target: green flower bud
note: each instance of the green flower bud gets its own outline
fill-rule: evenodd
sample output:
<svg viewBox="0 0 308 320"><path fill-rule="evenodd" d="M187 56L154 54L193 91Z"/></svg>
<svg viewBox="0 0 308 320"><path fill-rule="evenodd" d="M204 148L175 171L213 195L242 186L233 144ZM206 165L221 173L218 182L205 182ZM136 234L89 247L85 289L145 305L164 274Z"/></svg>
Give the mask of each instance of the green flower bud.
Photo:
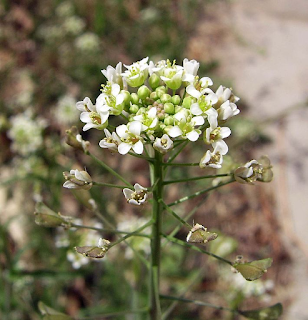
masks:
<svg viewBox="0 0 308 320"><path fill-rule="evenodd" d="M139 102L139 96L135 93L131 93L131 102L134 104L138 104Z"/></svg>
<svg viewBox="0 0 308 320"><path fill-rule="evenodd" d="M190 108L193 102L192 97L185 97L183 101L183 102L182 106L187 109L191 109Z"/></svg>
<svg viewBox="0 0 308 320"><path fill-rule="evenodd" d="M172 102L171 101L171 96L169 94L165 93L166 94L161 95L160 99L162 103Z"/></svg>
<svg viewBox="0 0 308 320"><path fill-rule="evenodd" d="M138 105L134 104L132 104L129 109L129 112L132 113L136 114L137 113L139 109Z"/></svg>
<svg viewBox="0 0 308 320"><path fill-rule="evenodd" d="M174 114L175 112L175 108L173 104L169 102L170 103L165 103L164 105L164 109L166 113L170 114Z"/></svg>
<svg viewBox="0 0 308 320"><path fill-rule="evenodd" d="M174 124L174 118L171 116L167 116L166 118L165 116L164 123L166 126L173 126Z"/></svg>
<svg viewBox="0 0 308 320"><path fill-rule="evenodd" d="M174 95L171 100L171 101L174 105L178 105L180 103L181 99L179 95Z"/></svg>
<svg viewBox="0 0 308 320"><path fill-rule="evenodd" d="M144 85L140 87L137 92L138 96L140 99L144 100L148 97L149 97L151 92L150 89L146 86Z"/></svg>
<svg viewBox="0 0 308 320"><path fill-rule="evenodd" d="M157 88L155 89L157 90L155 90L159 98L164 94L165 94L167 89L165 88L167 87L161 86Z"/></svg>
<svg viewBox="0 0 308 320"><path fill-rule="evenodd" d="M136 114L137 115L143 114L147 112L147 109L143 107L139 108L139 109Z"/></svg>
<svg viewBox="0 0 308 320"><path fill-rule="evenodd" d="M129 92L125 90L121 90L121 92L124 96L124 102L125 106L129 106L130 105L131 97L130 93Z"/></svg>
<svg viewBox="0 0 308 320"><path fill-rule="evenodd" d="M175 113L176 113L180 112L183 108L180 106L175 106Z"/></svg>
<svg viewBox="0 0 308 320"><path fill-rule="evenodd" d="M157 94L157 92L151 92L150 97L151 99L156 100L159 98Z"/></svg>
<svg viewBox="0 0 308 320"><path fill-rule="evenodd" d="M160 84L160 79L158 75L154 73L150 76L150 77L148 81L149 81L149 84L154 91Z"/></svg>

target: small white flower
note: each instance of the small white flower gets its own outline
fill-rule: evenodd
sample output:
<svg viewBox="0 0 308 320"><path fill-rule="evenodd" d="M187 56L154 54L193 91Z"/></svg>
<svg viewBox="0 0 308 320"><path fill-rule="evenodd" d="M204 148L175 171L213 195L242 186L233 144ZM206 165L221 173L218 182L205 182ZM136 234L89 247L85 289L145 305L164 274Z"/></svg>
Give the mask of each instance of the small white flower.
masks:
<svg viewBox="0 0 308 320"><path fill-rule="evenodd" d="M142 131L146 131L150 133L153 133L154 129L157 127L159 119L157 117L157 109L156 107L152 107L149 111L133 117L133 119L142 123L143 124Z"/></svg>
<svg viewBox="0 0 308 320"><path fill-rule="evenodd" d="M147 197L147 193L146 190L148 190L140 185L141 184L136 183L134 186L134 190L128 189L129 188L124 188L123 191L124 195L127 200L128 203L135 205L140 205L144 203L146 201Z"/></svg>
<svg viewBox="0 0 308 320"><path fill-rule="evenodd" d="M148 56L140 61L136 62L131 65L124 65L128 70L125 71L122 75L125 79L128 85L132 87L138 87L144 84L145 81L148 75L148 67L149 67L147 63L148 59Z"/></svg>
<svg viewBox="0 0 308 320"><path fill-rule="evenodd" d="M161 72L162 74L160 77L170 89L175 90L179 89L180 88L182 84L182 80L184 71L183 67L174 64L174 62L172 66L169 60L167 60L167 66L163 68Z"/></svg>
<svg viewBox="0 0 308 320"><path fill-rule="evenodd" d="M104 132L106 137L99 142L99 146L102 148L106 148L112 150L110 151L114 151L118 152L118 147L121 142L121 141L116 132L110 133L109 130L105 129L104 128Z"/></svg>
<svg viewBox="0 0 308 320"><path fill-rule="evenodd" d="M120 138L121 142L118 147L118 152L123 155L128 153L132 148L134 152L138 154L142 154L143 150L143 140L141 136L140 136L142 129L142 124L138 121L131 121L133 122L129 122L126 126L125 124L121 125L116 128L116 132Z"/></svg>
<svg viewBox="0 0 308 320"><path fill-rule="evenodd" d="M103 74L111 84L117 83L118 84L121 86L123 81L122 78L122 64L123 63L119 62L114 69L112 66L108 65L106 69L101 70L101 71Z"/></svg>
<svg viewBox="0 0 308 320"><path fill-rule="evenodd" d="M231 102L228 100L222 104L218 110L218 119L221 120L226 120L240 113L240 110L238 109L236 104Z"/></svg>
<svg viewBox="0 0 308 320"><path fill-rule="evenodd" d="M96 108L96 106L92 104L91 100L87 97L82 101L77 102L76 106L78 110L82 111L80 115L80 120L85 123L85 126L83 127L83 131L86 131L92 128L97 128L95 129L101 130L105 128L108 124L107 119L108 121L109 113L110 112L102 110L100 113Z"/></svg>
<svg viewBox="0 0 308 320"><path fill-rule="evenodd" d="M92 186L92 179L90 175L85 171L80 171L77 169L73 170L70 170L70 172L65 172L63 173L64 177L67 181L63 184L63 187L70 189L82 189L89 190Z"/></svg>
<svg viewBox="0 0 308 320"><path fill-rule="evenodd" d="M184 71L183 81L191 82L194 81L195 77L197 74L200 64L195 60L188 60L186 57L183 61L183 65Z"/></svg>
<svg viewBox="0 0 308 320"><path fill-rule="evenodd" d="M156 139L153 145L154 149L155 149L160 152L160 153L165 154L170 150L173 148L173 142L166 133L160 138L156 138Z"/></svg>
<svg viewBox="0 0 308 320"><path fill-rule="evenodd" d="M240 98L236 96L232 93L231 89L225 87L221 85L220 85L216 92L216 94L218 97L218 103L221 104L226 101L229 100L234 103L235 103L240 100Z"/></svg>
<svg viewBox="0 0 308 320"><path fill-rule="evenodd" d="M223 157L222 157L224 150L219 143L215 148L213 152L212 153L209 149L205 154L202 158L201 158L199 166L201 167L199 168L211 167L216 169L221 168L222 163L223 161Z"/></svg>

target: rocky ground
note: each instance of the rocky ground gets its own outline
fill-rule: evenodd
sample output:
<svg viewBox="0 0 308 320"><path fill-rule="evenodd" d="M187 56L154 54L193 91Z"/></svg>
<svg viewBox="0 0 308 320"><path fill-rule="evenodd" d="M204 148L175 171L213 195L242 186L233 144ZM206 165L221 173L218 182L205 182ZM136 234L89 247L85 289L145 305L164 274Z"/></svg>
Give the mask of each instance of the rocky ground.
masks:
<svg viewBox="0 0 308 320"><path fill-rule="evenodd" d="M265 124L264 129L273 139L273 143L256 153L261 154L269 154L274 166L275 178L271 185L276 199L276 213L281 225L281 232L296 261L293 271L294 284L292 288L286 288L294 297L292 305L284 315L284 319L308 319L307 301L308 291L308 195L308 146L307 142L308 128L308 110L307 106L308 96L308 0L279 0L233 0L235 1L214 2L205 8L204 16L200 21L189 45L191 56L202 61L209 62L215 60L219 61L218 71L220 76L231 83L236 93L248 104L250 117L262 122L269 118L280 118Z"/></svg>

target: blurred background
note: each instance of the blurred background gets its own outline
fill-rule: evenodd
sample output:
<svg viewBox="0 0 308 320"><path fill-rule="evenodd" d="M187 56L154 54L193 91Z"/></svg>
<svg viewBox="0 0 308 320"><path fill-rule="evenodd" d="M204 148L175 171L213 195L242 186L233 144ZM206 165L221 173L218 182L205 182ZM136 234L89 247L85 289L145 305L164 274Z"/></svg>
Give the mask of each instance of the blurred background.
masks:
<svg viewBox="0 0 308 320"><path fill-rule="evenodd" d="M105 79L100 70L121 61L128 64L148 56L151 60L176 59L179 65L185 57L200 61L199 75L212 77L216 89L220 85L231 86L240 100L241 114L231 122L232 136L228 142L231 157L238 162L245 162L265 154L269 156L274 167L275 178L272 183L252 186L232 185L212 194L196 213L195 220L221 235L208 249L233 261L239 253L249 260L273 257L273 265L262 279L251 283L245 282L220 264L175 245L164 247L162 266L162 293L177 295L185 293L187 298L197 299L235 308L250 309L282 302L285 308L283 319L307 320L308 273L308 184L307 106L308 90L308 2L304 0L238 0L230 1L208 0L167 0L163 1L141 0L65 0L25 0L15 1L3 0L0 5L0 270L0 319L40 319L37 304L40 300L58 310L80 317L144 306L147 300L147 286L143 264L126 245L117 247L102 261L97 263L78 257L71 248L80 244L96 244L99 233L41 228L34 223L34 204L40 198L56 212L72 216L86 225L100 226L100 221L71 192L62 188L63 180L62 172L74 168L86 168L97 181L111 182L105 171L64 143L65 130L74 125L82 129L75 103L87 96L95 100ZM120 191L92 188L91 195L108 219L121 230L130 231L143 224L149 215L150 206L142 210L127 207ZM113 156L96 147L102 133L93 130L83 134L84 139L91 140L94 154L125 174L128 180L149 186L146 164L133 158ZM233 315L191 305L177 305L169 319L239 319ZM134 238L130 245L141 254L148 254L148 239ZM187 155L192 159L199 159L203 153L201 144L199 149L187 149ZM173 177L197 174L199 170L174 170ZM178 188L170 188L167 196L171 201L178 198ZM183 213L197 204L198 200L179 209ZM174 227L173 220L166 218L166 232ZM115 317L119 319L140 319L132 315ZM186 231L181 229L176 236L184 240ZM189 192L191 185L185 184L181 193ZM195 188L204 187L201 182Z"/></svg>

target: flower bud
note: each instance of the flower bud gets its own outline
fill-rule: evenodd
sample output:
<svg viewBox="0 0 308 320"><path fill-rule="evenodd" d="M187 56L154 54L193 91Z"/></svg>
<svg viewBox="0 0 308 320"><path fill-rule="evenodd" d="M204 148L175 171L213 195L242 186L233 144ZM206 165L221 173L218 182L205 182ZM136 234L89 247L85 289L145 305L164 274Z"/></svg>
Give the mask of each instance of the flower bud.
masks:
<svg viewBox="0 0 308 320"><path fill-rule="evenodd" d="M63 185L63 187L70 189L80 189L89 190L92 186L92 179L90 175L85 171L80 171L77 169L73 170L70 170L70 172L63 172L63 177L67 180Z"/></svg>
<svg viewBox="0 0 308 320"><path fill-rule="evenodd" d="M182 106L187 109L190 109L191 106L193 101L192 98L193 97L185 97L183 101Z"/></svg>
<svg viewBox="0 0 308 320"><path fill-rule="evenodd" d="M137 94L140 99L144 100L148 97L149 97L151 92L149 88L146 86L144 85L142 86L138 89Z"/></svg>
<svg viewBox="0 0 308 320"><path fill-rule="evenodd" d="M138 104L139 102L139 96L135 93L131 93L131 102L134 104Z"/></svg>
<svg viewBox="0 0 308 320"><path fill-rule="evenodd" d="M151 92L150 97L151 99L156 100L159 98L157 92Z"/></svg>
<svg viewBox="0 0 308 320"><path fill-rule="evenodd" d="M175 105L179 105L181 100L181 99L179 95L174 95L171 100L171 102Z"/></svg>
<svg viewBox="0 0 308 320"><path fill-rule="evenodd" d="M149 77L148 82L149 80L149 84L154 91L160 84L160 79L158 75L154 73Z"/></svg>
<svg viewBox="0 0 308 320"><path fill-rule="evenodd" d="M160 99L162 103L172 102L171 101L171 96L169 94L165 93L166 94L161 95Z"/></svg>
<svg viewBox="0 0 308 320"><path fill-rule="evenodd" d="M88 150L90 143L89 141L86 141L82 139L81 135L80 135L76 126L73 126L73 127L67 130L66 131L66 135L65 142L72 147L83 151L87 154Z"/></svg>
<svg viewBox="0 0 308 320"><path fill-rule="evenodd" d="M175 112L175 108L173 104L169 102L170 103L165 103L164 106L164 111L169 114L174 114Z"/></svg>
<svg viewBox="0 0 308 320"><path fill-rule="evenodd" d="M174 118L171 116L167 116L166 118L165 116L164 123L166 126L173 126L174 124Z"/></svg>
<svg viewBox="0 0 308 320"><path fill-rule="evenodd" d="M67 228L69 228L71 223L72 218L70 217L63 216L59 213L54 212L54 211L47 207L44 203L40 202L38 202L35 207L35 223L41 226L48 227L56 227L61 226Z"/></svg>
<svg viewBox="0 0 308 320"><path fill-rule="evenodd" d="M132 104L129 109L129 112L135 114L137 113L139 109L138 105L134 104Z"/></svg>
<svg viewBox="0 0 308 320"><path fill-rule="evenodd" d="M131 97L130 93L126 90L122 90L121 93L124 97L123 103L124 101L125 106L129 106L130 105Z"/></svg>
<svg viewBox="0 0 308 320"><path fill-rule="evenodd" d="M155 89L157 90L155 90L157 94L157 95L159 98L164 94L165 94L167 89L165 88L167 87L161 86L157 88Z"/></svg>

